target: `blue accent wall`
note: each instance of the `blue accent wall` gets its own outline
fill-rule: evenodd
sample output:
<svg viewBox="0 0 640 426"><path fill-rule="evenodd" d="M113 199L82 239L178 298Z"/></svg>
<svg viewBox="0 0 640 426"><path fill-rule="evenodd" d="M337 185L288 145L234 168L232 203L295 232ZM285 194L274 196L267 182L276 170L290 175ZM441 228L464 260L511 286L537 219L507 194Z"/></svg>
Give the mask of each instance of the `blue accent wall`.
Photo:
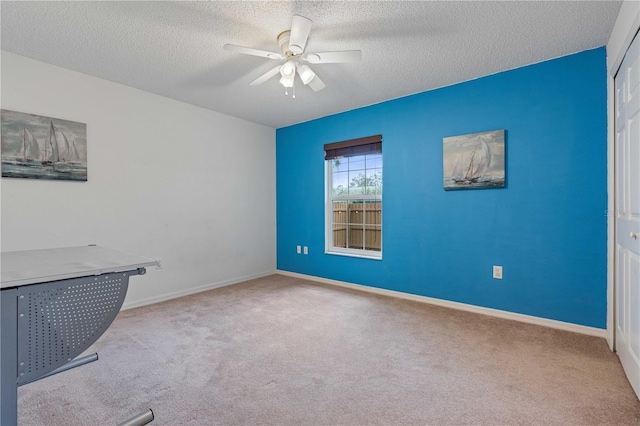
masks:
<svg viewBox="0 0 640 426"><path fill-rule="evenodd" d="M605 329L606 325L607 165L606 61L604 47L556 59L280 129L276 132L277 189L277 263L278 269ZM383 260L372 260L324 254L324 143L383 134ZM506 188L444 191L442 173L443 138L498 129L506 130ZM492 279L492 265L503 265L503 280ZM296 254L296 245L309 246L309 255Z"/></svg>

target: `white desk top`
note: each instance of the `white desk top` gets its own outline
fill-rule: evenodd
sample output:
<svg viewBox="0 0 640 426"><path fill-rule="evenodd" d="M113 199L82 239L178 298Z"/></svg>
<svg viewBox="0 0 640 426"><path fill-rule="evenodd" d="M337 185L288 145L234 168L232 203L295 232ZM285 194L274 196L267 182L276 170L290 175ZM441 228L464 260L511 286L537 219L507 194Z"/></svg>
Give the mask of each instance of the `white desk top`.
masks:
<svg viewBox="0 0 640 426"><path fill-rule="evenodd" d="M0 289L11 288L25 285L108 273L123 272L151 266L160 266L157 260L126 253L97 246L82 246L76 247L4 252L0 253Z"/></svg>

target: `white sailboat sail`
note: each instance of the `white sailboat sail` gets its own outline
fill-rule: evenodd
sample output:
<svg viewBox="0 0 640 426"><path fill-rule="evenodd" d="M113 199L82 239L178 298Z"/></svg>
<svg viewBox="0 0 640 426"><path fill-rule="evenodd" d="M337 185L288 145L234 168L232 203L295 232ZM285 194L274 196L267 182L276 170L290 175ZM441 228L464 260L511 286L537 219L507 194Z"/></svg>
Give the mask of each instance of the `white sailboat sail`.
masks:
<svg viewBox="0 0 640 426"><path fill-rule="evenodd" d="M476 182L481 178L482 178L489 168L491 163L491 151L489 146L482 138L478 137L478 144L469 155L468 151L459 158L454 168L452 175L454 181L461 183L469 183Z"/></svg>
<svg viewBox="0 0 640 426"><path fill-rule="evenodd" d="M51 149L51 153L47 160L51 162L55 163L59 161L59 151L57 139L55 132L55 128L52 121L50 123L50 131L49 140L47 141L48 145Z"/></svg>
<svg viewBox="0 0 640 426"><path fill-rule="evenodd" d="M78 153L77 148L74 142L69 140L64 132L59 128L55 126L52 126L53 137L51 137L52 143L57 149L57 156L58 158L56 162L63 163L75 163L80 162L80 157Z"/></svg>
<svg viewBox="0 0 640 426"><path fill-rule="evenodd" d="M474 179L480 179L485 174L489 167L491 162L491 151L489 146L483 139L479 137L479 140L481 144L481 149L473 175L469 178Z"/></svg>
<svg viewBox="0 0 640 426"><path fill-rule="evenodd" d="M77 148L74 141L73 140L70 144L70 151L68 155L68 161L71 162L80 162L80 157L78 153Z"/></svg>
<svg viewBox="0 0 640 426"><path fill-rule="evenodd" d="M67 157L68 154L70 150L69 142L63 132L62 132L54 126L54 129L58 131L62 136L62 150L59 146L59 160L62 162L66 162L68 158Z"/></svg>
<svg viewBox="0 0 640 426"><path fill-rule="evenodd" d="M458 157L457 161L453 169L452 176L455 180L460 181L458 180L463 180L465 175L465 167L464 165L462 156L461 156L459 157Z"/></svg>
<svg viewBox="0 0 640 426"><path fill-rule="evenodd" d="M27 128L23 128L23 134L21 150L21 157L23 161L31 161L40 160L40 149L36 139L33 135Z"/></svg>

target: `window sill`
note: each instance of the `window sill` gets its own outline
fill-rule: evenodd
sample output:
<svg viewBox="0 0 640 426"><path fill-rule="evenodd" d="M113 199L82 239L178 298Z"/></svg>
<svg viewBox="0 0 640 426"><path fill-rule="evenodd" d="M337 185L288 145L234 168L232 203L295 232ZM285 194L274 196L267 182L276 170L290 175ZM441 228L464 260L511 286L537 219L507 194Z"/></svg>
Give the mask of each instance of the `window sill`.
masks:
<svg viewBox="0 0 640 426"><path fill-rule="evenodd" d="M360 252L352 251L345 251L329 250L325 250L325 254L342 256L358 258L374 260L382 260L382 252L370 252L358 251Z"/></svg>

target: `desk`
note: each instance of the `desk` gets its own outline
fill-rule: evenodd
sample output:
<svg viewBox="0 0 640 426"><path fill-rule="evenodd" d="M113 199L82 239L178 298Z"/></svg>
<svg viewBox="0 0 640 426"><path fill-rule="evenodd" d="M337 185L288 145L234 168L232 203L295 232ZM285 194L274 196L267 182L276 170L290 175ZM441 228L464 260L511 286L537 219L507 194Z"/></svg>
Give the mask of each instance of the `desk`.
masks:
<svg viewBox="0 0 640 426"><path fill-rule="evenodd" d="M0 425L5 426L17 425L17 387L35 381L55 370L62 368L87 349L102 335L114 320L124 301L130 276L144 274L148 266L159 266L158 261L97 246L64 248L6 252L0 254L0 400Z"/></svg>

